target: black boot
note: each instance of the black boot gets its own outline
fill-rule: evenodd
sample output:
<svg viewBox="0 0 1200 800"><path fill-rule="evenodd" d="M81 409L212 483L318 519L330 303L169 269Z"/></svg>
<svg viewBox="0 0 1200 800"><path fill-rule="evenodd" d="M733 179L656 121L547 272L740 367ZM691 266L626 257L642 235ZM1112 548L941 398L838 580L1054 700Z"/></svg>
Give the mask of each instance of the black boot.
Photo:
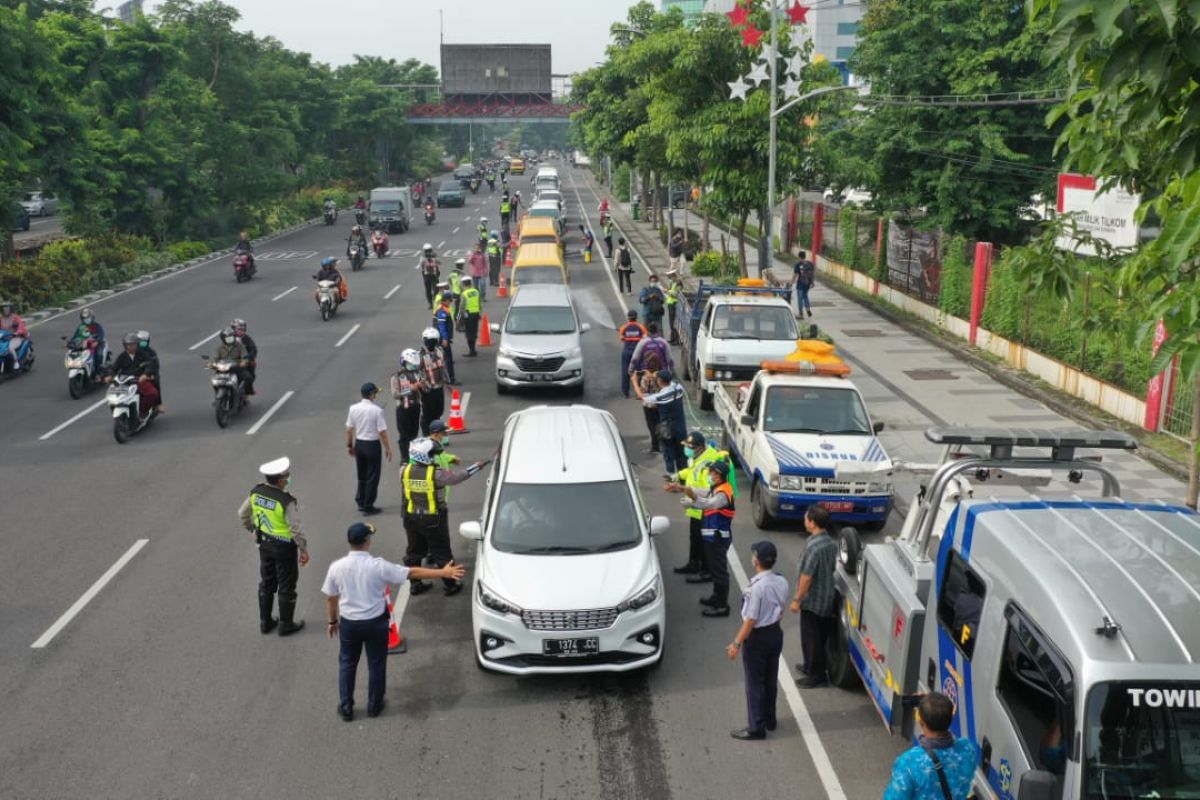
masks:
<svg viewBox="0 0 1200 800"><path fill-rule="evenodd" d="M295 600L286 601L281 597L279 603L280 615L279 636L288 636L297 632L303 628L305 624L303 620L298 621L294 621Z"/></svg>
<svg viewBox="0 0 1200 800"><path fill-rule="evenodd" d="M258 597L259 601L260 619L260 630L262 634L268 634L277 627L278 621L272 617L272 613L274 601L274 594L260 591Z"/></svg>
<svg viewBox="0 0 1200 800"><path fill-rule="evenodd" d="M701 570L701 566L698 562L690 561L684 565L673 569L674 573L685 575L698 574Z"/></svg>

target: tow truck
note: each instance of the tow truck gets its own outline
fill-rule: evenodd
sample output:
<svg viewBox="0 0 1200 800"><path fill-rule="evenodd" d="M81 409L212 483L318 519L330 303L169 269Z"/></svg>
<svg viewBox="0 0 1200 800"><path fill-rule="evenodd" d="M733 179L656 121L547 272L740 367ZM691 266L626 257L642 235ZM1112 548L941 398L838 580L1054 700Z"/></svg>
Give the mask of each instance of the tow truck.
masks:
<svg viewBox="0 0 1200 800"><path fill-rule="evenodd" d="M853 524L877 531L884 526L892 505L891 461L876 436L885 425L871 420L859 390L848 378L851 369L833 354L833 346L822 342L801 341L788 360L763 362L750 383L715 383L714 404L722 423L724 448L732 452L751 482L751 500L754 523L765 530L781 519L800 520L814 503L828 508L836 522Z"/></svg>
<svg viewBox="0 0 1200 800"><path fill-rule="evenodd" d="M913 503L899 537L863 547L855 530L841 529L835 581L839 602L838 630L827 646L832 682L847 687L863 683L886 728L910 738L914 732L912 709L924 692L939 690L956 704L950 732L973 740L982 751L974 782L977 797L1028 800L1200 797L1200 517L1191 509L1169 503L1123 501L1117 476L1089 451L1135 450L1136 441L1124 433L1086 430L1020 431L985 428L932 428L925 438L943 448L943 457ZM1005 483L1041 482L1058 473L1072 484L1099 477L1099 498L1004 493Z"/></svg>

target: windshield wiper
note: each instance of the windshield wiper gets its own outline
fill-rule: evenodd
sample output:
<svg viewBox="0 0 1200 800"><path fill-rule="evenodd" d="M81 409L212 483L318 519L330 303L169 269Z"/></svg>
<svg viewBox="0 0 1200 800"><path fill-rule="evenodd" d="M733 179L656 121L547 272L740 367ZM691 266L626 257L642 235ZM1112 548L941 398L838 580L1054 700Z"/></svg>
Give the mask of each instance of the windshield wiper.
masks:
<svg viewBox="0 0 1200 800"><path fill-rule="evenodd" d="M871 431L860 429L847 429L841 430L826 431L825 434L828 435L855 434L864 435L870 435Z"/></svg>
<svg viewBox="0 0 1200 800"><path fill-rule="evenodd" d="M583 553L594 552L589 548L575 546L553 545L541 546L522 549L515 551L520 554L549 553Z"/></svg>
<svg viewBox="0 0 1200 800"><path fill-rule="evenodd" d="M797 427L795 428L771 428L766 432L775 433L825 433L824 429L807 427Z"/></svg>
<svg viewBox="0 0 1200 800"><path fill-rule="evenodd" d="M625 540L610 543L593 549L592 552L606 552L636 546L639 542L636 540Z"/></svg>

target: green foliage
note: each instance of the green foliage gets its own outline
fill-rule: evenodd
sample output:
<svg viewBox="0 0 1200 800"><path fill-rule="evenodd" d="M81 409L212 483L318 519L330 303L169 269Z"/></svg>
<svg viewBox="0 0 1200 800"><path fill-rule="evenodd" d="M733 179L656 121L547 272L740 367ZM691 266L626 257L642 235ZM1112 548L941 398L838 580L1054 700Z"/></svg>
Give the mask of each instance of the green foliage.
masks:
<svg viewBox="0 0 1200 800"><path fill-rule="evenodd" d="M614 185L612 189L618 201L623 203L630 202L630 189L631 169L628 164L622 163L614 172Z"/></svg>
<svg viewBox="0 0 1200 800"><path fill-rule="evenodd" d="M853 268L857 267L859 244L857 236L857 228L858 216L856 212L846 206L840 210L838 224L841 247L839 259L842 264Z"/></svg>
<svg viewBox="0 0 1200 800"><path fill-rule="evenodd" d="M967 260L968 244L965 238L957 234L944 243L940 283L939 308L948 315L965 318L969 315L973 278L973 266Z"/></svg>
<svg viewBox="0 0 1200 800"><path fill-rule="evenodd" d="M739 263L736 254L728 253L723 256L721 252L714 250L708 250L697 253L691 264L691 274L698 277L732 278L735 282L740 273Z"/></svg>
<svg viewBox="0 0 1200 800"><path fill-rule="evenodd" d="M20 309L28 311L64 302L82 294L100 289L153 271L168 265L175 260L172 254L153 250L146 238L117 235L111 235L92 240L75 239L53 242L44 247L36 258L0 263L0 296L13 299Z"/></svg>
<svg viewBox="0 0 1200 800"><path fill-rule="evenodd" d="M193 258L205 255L210 251L210 247L206 242L189 240L169 244L166 249L176 261L181 262L187 261Z"/></svg>

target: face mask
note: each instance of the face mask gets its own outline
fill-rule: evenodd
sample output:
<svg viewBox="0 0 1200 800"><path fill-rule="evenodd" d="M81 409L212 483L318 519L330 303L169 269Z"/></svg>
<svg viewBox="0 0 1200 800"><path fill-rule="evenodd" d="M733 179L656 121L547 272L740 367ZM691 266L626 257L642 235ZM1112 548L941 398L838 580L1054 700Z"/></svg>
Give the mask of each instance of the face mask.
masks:
<svg viewBox="0 0 1200 800"><path fill-rule="evenodd" d="M285 479L282 487L284 491L289 491L292 484L292 480L289 476L289 478Z"/></svg>
<svg viewBox="0 0 1200 800"><path fill-rule="evenodd" d="M683 448L686 458L693 458L695 454L694 448L685 447Z"/></svg>

